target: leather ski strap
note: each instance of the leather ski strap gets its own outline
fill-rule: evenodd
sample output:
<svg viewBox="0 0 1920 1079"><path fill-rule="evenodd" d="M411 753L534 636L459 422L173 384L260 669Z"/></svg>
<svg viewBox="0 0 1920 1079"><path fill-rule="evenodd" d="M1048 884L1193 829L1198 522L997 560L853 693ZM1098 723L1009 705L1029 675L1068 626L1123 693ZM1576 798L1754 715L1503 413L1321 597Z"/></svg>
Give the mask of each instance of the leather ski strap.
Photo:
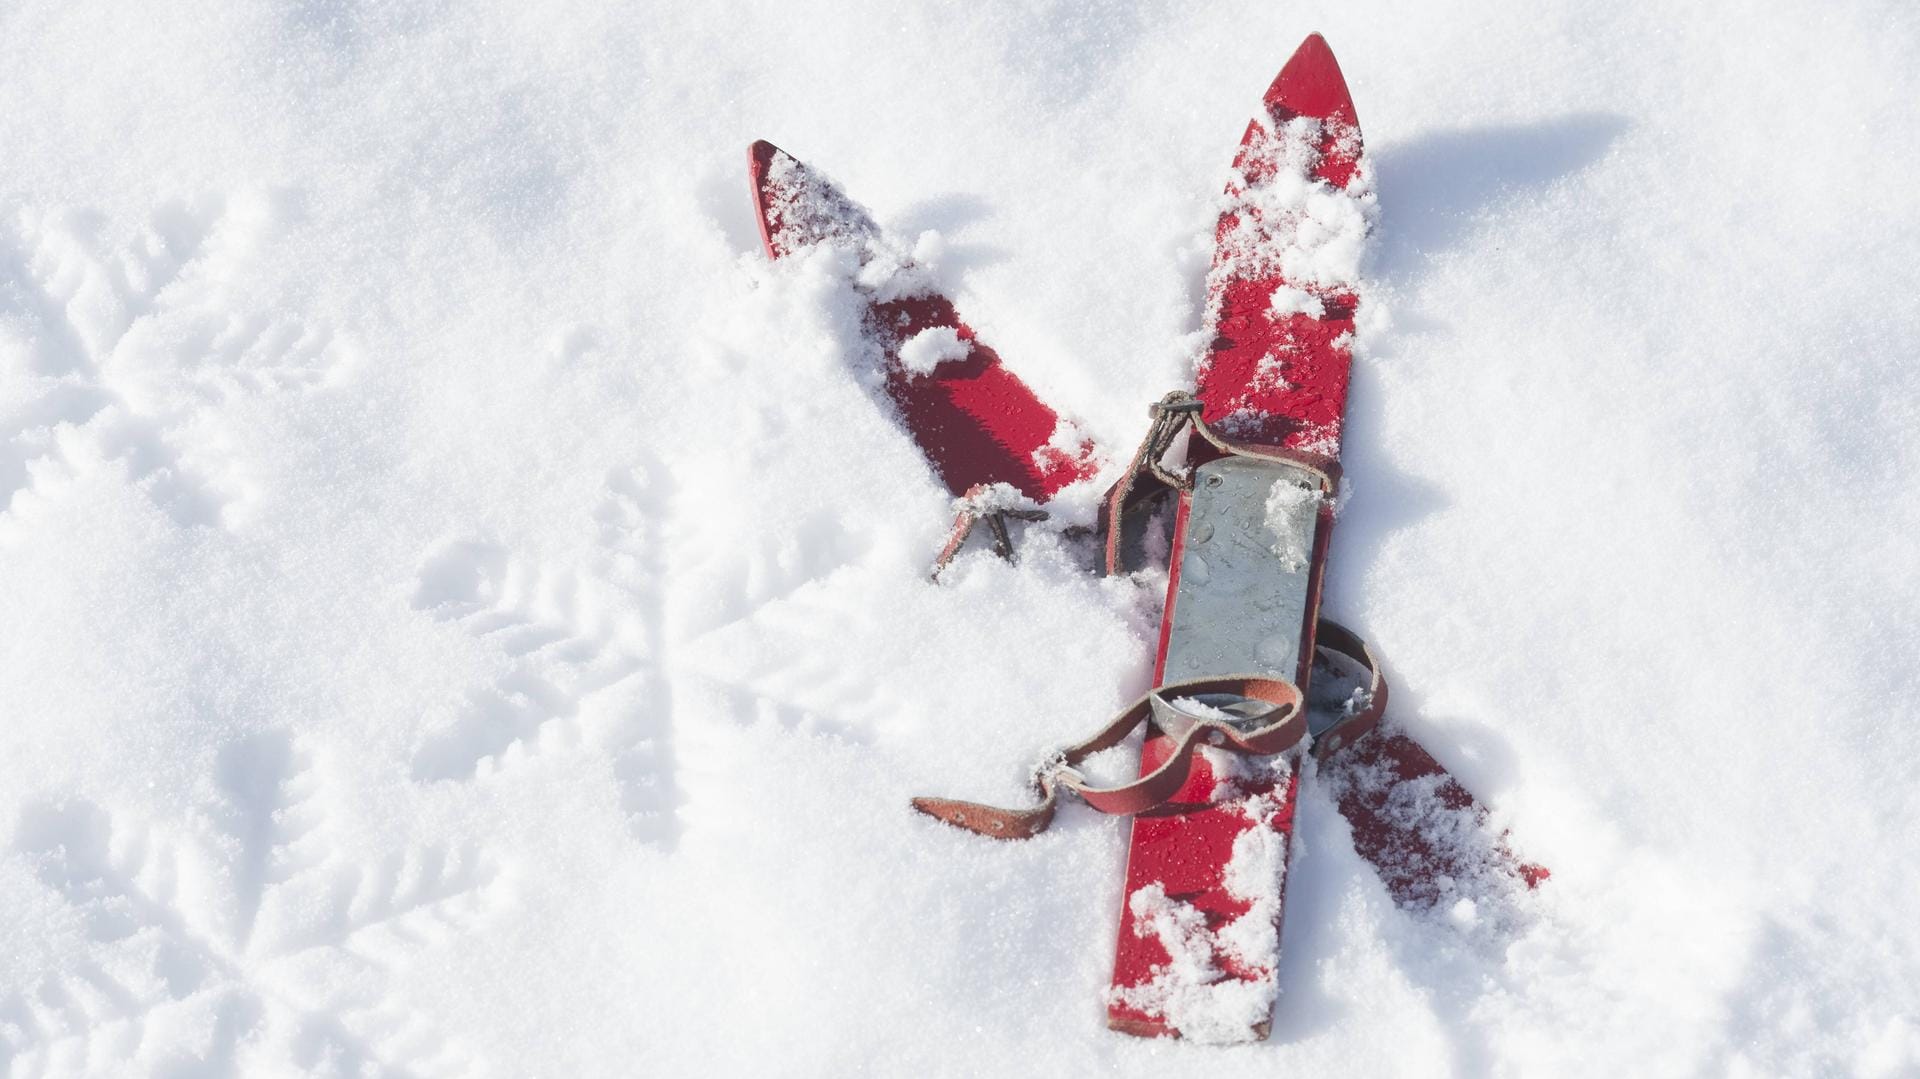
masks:
<svg viewBox="0 0 1920 1079"><path fill-rule="evenodd" d="M1109 577L1121 573L1123 536L1122 519L1128 512L1150 500L1174 491L1191 488L1191 475L1167 471L1161 462L1177 436L1190 420L1197 420L1202 404L1185 391L1172 391L1148 407L1152 423L1122 475L1108 491L1103 501L1100 525L1104 542L1104 571Z"/></svg>
<svg viewBox="0 0 1920 1079"><path fill-rule="evenodd" d="M916 810L955 826L993 838L1025 839L1044 831L1052 822L1062 788L1102 813L1125 815L1148 813L1165 805L1177 794L1190 775L1193 755L1204 745L1256 757L1282 753L1301 743L1307 734L1305 703L1299 688L1283 680L1253 674L1185 681L1157 687L1129 706L1092 736L1052 753L1034 770L1033 785L1042 800L1030 809L1008 809L955 799L916 797L911 802ZM1160 767L1132 782L1113 787L1096 787L1075 769L1086 758L1117 745L1149 719L1177 743ZM1384 679L1366 646L1346 629L1321 621L1322 646L1349 655L1373 673L1366 703L1351 712L1327 733L1347 742L1378 721L1387 699ZM1358 644L1359 656L1347 651L1348 644Z"/></svg>
<svg viewBox="0 0 1920 1079"><path fill-rule="evenodd" d="M1042 800L1031 809L1004 809L965 801L923 797L913 799L913 807L942 821L995 838L1027 838L1043 830L1051 823L1062 787L1101 812L1124 815L1145 812L1169 801L1189 777L1193 754L1204 744L1252 755L1277 754L1300 742L1307 732L1301 691L1285 681L1252 675L1194 680L1162 686L1147 693L1087 739L1052 753L1035 769L1034 784ZM1093 786L1074 767L1091 755L1115 746L1148 720L1185 727L1166 732L1178 738L1177 748L1160 767L1130 783L1106 788ZM1196 709L1186 702L1213 695L1230 696L1253 704L1261 725L1248 730L1231 712L1216 708Z"/></svg>
<svg viewBox="0 0 1920 1079"><path fill-rule="evenodd" d="M1388 700L1388 685L1380 665L1370 646L1351 630L1329 619L1321 618L1316 623L1315 647L1317 651L1340 655L1359 665L1368 673L1369 683L1364 692L1344 705L1342 715L1313 737L1312 750L1317 757L1323 758L1351 744L1377 726L1384 713Z"/></svg>

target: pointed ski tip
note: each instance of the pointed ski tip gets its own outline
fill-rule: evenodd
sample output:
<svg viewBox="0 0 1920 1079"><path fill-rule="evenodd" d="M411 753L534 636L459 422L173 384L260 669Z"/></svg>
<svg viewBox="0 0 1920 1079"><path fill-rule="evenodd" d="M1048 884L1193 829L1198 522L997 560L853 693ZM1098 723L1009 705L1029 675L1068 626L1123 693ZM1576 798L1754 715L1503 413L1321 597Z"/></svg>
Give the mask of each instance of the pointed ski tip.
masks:
<svg viewBox="0 0 1920 1079"><path fill-rule="evenodd" d="M1324 119L1338 118L1349 124L1357 124L1354 106L1339 65L1324 37L1317 32L1308 35L1290 57L1262 98L1270 115L1278 123L1299 116L1306 116Z"/></svg>
<svg viewBox="0 0 1920 1079"><path fill-rule="evenodd" d="M1337 78L1340 74L1337 60L1323 35L1314 31L1303 40L1283 67L1282 78L1290 70L1302 75L1313 74L1323 76L1329 72Z"/></svg>
<svg viewBox="0 0 1920 1079"><path fill-rule="evenodd" d="M750 167L758 178L778 157L792 157L769 141L762 139L754 141L750 146L748 155Z"/></svg>
<svg viewBox="0 0 1920 1079"><path fill-rule="evenodd" d="M748 155L749 179L755 207L755 215L764 248L770 257L779 257L779 252L774 240L772 223L769 219L768 193L766 189L767 178L776 160L783 158L792 161L791 156L767 140L761 139L750 144Z"/></svg>

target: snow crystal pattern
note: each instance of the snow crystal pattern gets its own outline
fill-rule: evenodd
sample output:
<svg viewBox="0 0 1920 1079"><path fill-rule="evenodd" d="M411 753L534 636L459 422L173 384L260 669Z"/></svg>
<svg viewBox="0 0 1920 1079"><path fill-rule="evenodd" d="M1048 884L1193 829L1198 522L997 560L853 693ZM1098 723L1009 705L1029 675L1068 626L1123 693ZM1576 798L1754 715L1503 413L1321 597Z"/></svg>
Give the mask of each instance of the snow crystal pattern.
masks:
<svg viewBox="0 0 1920 1079"><path fill-rule="evenodd" d="M27 991L0 1000L0 1066L13 1077L151 1073L195 1067L194 1074L469 1075L485 1071L480 1062L392 991L392 977L427 953L475 930L503 900L503 874L483 850L442 844L402 850L368 864L342 857L329 840L330 800L313 754L298 740L274 731L233 744L221 755L214 781L219 795L200 828L169 827L80 800L29 804L10 847L77 917L89 945L86 953Z"/></svg>
<svg viewBox="0 0 1920 1079"><path fill-rule="evenodd" d="M350 352L329 326L266 307L244 289L287 213L285 196L246 191L231 197L163 204L144 225L130 229L86 208L22 209L0 224L0 362L25 376L25 403L0 416L0 520L30 512L35 499L51 497L75 474L113 461L124 467L126 479L182 525L221 525L246 494L244 462L230 459L208 418L239 397L306 392L326 384Z"/></svg>
<svg viewBox="0 0 1920 1079"><path fill-rule="evenodd" d="M655 529L667 506L663 483L651 468L611 470L592 520L593 545L583 558L548 564L518 556L498 544L471 538L448 543L428 554L419 571L412 606L437 620L454 624L495 650L508 663L505 675L472 694L453 723L429 736L414 754L413 777L424 782L481 778L552 745L586 743L611 758L633 835L648 842L665 842L674 795L670 744L672 708L662 627L664 563Z"/></svg>

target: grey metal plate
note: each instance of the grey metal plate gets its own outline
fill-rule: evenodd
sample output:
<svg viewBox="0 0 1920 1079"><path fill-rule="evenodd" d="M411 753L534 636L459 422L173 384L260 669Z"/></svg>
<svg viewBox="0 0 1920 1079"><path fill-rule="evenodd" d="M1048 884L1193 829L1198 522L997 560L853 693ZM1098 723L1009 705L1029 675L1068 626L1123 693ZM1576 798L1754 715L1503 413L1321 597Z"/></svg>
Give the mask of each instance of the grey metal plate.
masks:
<svg viewBox="0 0 1920 1079"><path fill-rule="evenodd" d="M1229 456L1197 468L1168 641L1165 682L1250 672L1294 680L1301 659L1314 544L1321 498L1317 478L1309 471L1283 463Z"/></svg>

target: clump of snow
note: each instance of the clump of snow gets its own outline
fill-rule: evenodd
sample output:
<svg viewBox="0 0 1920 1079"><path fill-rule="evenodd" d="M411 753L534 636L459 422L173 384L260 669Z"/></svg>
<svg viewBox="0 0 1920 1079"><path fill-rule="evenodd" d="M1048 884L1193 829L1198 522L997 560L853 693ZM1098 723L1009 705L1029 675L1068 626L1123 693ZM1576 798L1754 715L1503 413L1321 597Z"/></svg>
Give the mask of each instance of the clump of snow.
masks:
<svg viewBox="0 0 1920 1079"><path fill-rule="evenodd" d="M1216 965L1216 958L1230 945L1225 932L1209 930L1204 913L1190 904L1169 897L1157 882L1137 890L1128 898L1131 911L1141 932L1156 939L1171 957L1148 984L1113 990L1111 1000L1163 1019L1185 1039L1202 1044L1224 1044L1249 1041L1256 1026L1268 1020L1275 987L1270 967L1253 977L1231 977Z"/></svg>
<svg viewBox="0 0 1920 1079"><path fill-rule="evenodd" d="M942 234L936 230L928 229L918 234L911 249L912 260L917 265L931 269L937 265L946 252L947 244Z"/></svg>
<svg viewBox="0 0 1920 1079"><path fill-rule="evenodd" d="M1276 480L1271 486L1264 504L1264 522L1273 539L1272 549L1289 572L1298 572L1311 560L1313 539L1315 532L1313 521L1322 503L1322 495L1318 490L1289 478Z"/></svg>
<svg viewBox="0 0 1920 1079"><path fill-rule="evenodd" d="M922 233L911 247L903 244L876 224L866 210L815 169L781 153L768 167L766 182L770 217L781 227L778 242L787 254L822 248L851 252L857 260L848 272L852 282L878 302L891 302L926 294L934 288L926 266L915 260L918 249L937 259L944 246L937 232Z"/></svg>
<svg viewBox="0 0 1920 1079"><path fill-rule="evenodd" d="M1284 376L1285 361L1280 355L1270 352L1262 357L1256 368L1253 383L1256 388L1268 392L1287 389L1291 386Z"/></svg>
<svg viewBox="0 0 1920 1079"><path fill-rule="evenodd" d="M960 337L957 330L950 326L935 326L923 330L901 343L898 352L899 361L908 371L918 375L931 375L940 364L963 359L969 354L971 346L968 341Z"/></svg>
<svg viewBox="0 0 1920 1079"><path fill-rule="evenodd" d="M768 166L763 187L766 194L769 218L779 225L778 237L793 237L793 246L782 245L787 254L803 246L825 243L857 249L880 242L880 230L866 210L813 169L783 153L775 155Z"/></svg>
<svg viewBox="0 0 1920 1079"><path fill-rule="evenodd" d="M1478 906L1471 898L1463 897L1454 902L1446 913L1446 919L1455 926L1463 930L1471 930L1478 925L1480 918Z"/></svg>
<svg viewBox="0 0 1920 1079"><path fill-rule="evenodd" d="M1321 121L1299 116L1270 132L1263 127L1247 150L1238 188L1224 207L1233 216L1209 280L1216 284L1230 276L1248 278L1280 275L1288 283L1275 290L1272 303L1276 315L1325 308L1311 291L1351 290L1360 278L1360 262L1378 209L1366 155L1344 188L1336 188L1311 175L1320 155Z"/></svg>
<svg viewBox="0 0 1920 1079"><path fill-rule="evenodd" d="M1057 421L1054 429L1045 443L1034 451L1031 459L1044 471L1076 467L1095 458L1094 443L1074 421L1062 416Z"/></svg>
<svg viewBox="0 0 1920 1079"><path fill-rule="evenodd" d="M1267 422L1266 415L1252 408L1242 407L1232 411L1212 422L1211 426L1222 435L1229 439L1242 439L1259 433Z"/></svg>
<svg viewBox="0 0 1920 1079"><path fill-rule="evenodd" d="M1002 482L986 485L982 488L953 500L956 512L965 509L980 514L1018 510L1038 510L1039 506L1009 483Z"/></svg>
<svg viewBox="0 0 1920 1079"><path fill-rule="evenodd" d="M1168 703L1182 713L1198 720L1229 723L1241 718L1222 708L1194 697L1184 696L1169 698Z"/></svg>
<svg viewBox="0 0 1920 1079"><path fill-rule="evenodd" d="M1324 301L1309 291L1282 283L1274 288L1270 303L1271 312L1276 318L1296 314L1304 314L1315 319L1325 318L1326 309Z"/></svg>

